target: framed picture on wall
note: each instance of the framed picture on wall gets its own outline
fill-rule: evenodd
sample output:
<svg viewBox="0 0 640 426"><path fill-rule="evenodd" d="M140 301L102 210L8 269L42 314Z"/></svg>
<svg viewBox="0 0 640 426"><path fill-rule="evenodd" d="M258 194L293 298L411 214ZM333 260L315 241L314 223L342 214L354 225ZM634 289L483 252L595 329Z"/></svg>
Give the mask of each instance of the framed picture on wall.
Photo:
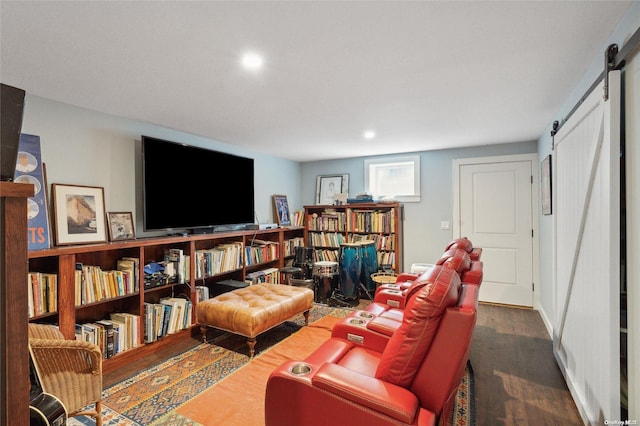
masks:
<svg viewBox="0 0 640 426"><path fill-rule="evenodd" d="M106 228L104 194L104 189L99 187L59 184L52 184L52 196L54 211L54 218L56 241L57 245L106 242Z"/></svg>
<svg viewBox="0 0 640 426"><path fill-rule="evenodd" d="M316 200L316 204L321 205L331 205L335 204L336 198L336 194L348 194L349 174L342 174L338 175L320 175L317 177Z"/></svg>
<svg viewBox="0 0 640 426"><path fill-rule="evenodd" d="M541 162L541 199L542 215L548 215L552 214L552 188L551 159L551 155L549 155Z"/></svg>
<svg viewBox="0 0 640 426"><path fill-rule="evenodd" d="M291 218L287 198L285 195L273 195L274 206L274 210L276 218L277 224L281 226L291 225Z"/></svg>

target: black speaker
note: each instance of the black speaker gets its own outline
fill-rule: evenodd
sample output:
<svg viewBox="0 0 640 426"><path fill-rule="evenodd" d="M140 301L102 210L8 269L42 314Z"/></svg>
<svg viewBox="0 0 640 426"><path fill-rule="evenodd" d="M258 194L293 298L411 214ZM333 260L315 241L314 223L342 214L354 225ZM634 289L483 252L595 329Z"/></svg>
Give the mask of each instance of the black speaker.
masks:
<svg viewBox="0 0 640 426"><path fill-rule="evenodd" d="M0 180L7 181L13 180L15 172L19 142L22 125L24 106L25 91L21 89L3 84L1 84L0 93Z"/></svg>

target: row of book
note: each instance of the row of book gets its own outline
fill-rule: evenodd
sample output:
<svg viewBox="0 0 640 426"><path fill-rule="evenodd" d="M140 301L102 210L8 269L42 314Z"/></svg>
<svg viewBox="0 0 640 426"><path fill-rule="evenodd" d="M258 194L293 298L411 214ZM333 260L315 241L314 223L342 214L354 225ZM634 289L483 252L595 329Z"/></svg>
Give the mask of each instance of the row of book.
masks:
<svg viewBox="0 0 640 426"><path fill-rule="evenodd" d="M370 234L350 234L347 239L349 243L355 243L365 241L374 241L374 246L378 251L385 250L394 250L395 244L395 239L394 235Z"/></svg>
<svg viewBox="0 0 640 426"><path fill-rule="evenodd" d="M190 300L180 297L168 297L160 300L159 303L144 302L144 342L147 343L153 342L164 336L175 333L181 330L191 327L192 323L192 304Z"/></svg>
<svg viewBox="0 0 640 426"><path fill-rule="evenodd" d="M28 316L31 317L57 311L57 293L58 287L57 282L58 278L56 274L36 272L28 272Z"/></svg>
<svg viewBox="0 0 640 426"><path fill-rule="evenodd" d="M138 346L138 333L140 321L140 316L129 313L111 313L109 319L105 319L83 324L76 324L75 329L76 339L90 342L100 347L104 358L110 358L120 353Z"/></svg>
<svg viewBox="0 0 640 426"><path fill-rule="evenodd" d="M302 237L295 237L284 241L283 244L284 255L287 256L291 256L295 255L295 248L298 247L302 247L305 245L304 242L304 238Z"/></svg>
<svg viewBox="0 0 640 426"><path fill-rule="evenodd" d="M291 226L302 227L304 226L304 210L300 210L293 212L290 216L291 222Z"/></svg>
<svg viewBox="0 0 640 426"><path fill-rule="evenodd" d="M350 210L347 216L347 229L353 232L368 232L391 233L395 232L395 209L390 209L385 211L375 210Z"/></svg>
<svg viewBox="0 0 640 426"><path fill-rule="evenodd" d="M165 255L163 265L165 268L165 274L169 277L172 282L183 283L190 281L190 271L189 267L190 257L184 254L183 249L173 248L165 251Z"/></svg>
<svg viewBox="0 0 640 426"><path fill-rule="evenodd" d="M396 262L396 253L392 251L381 251L383 252L378 252L378 265L392 265L393 268L395 268Z"/></svg>
<svg viewBox="0 0 640 426"><path fill-rule="evenodd" d="M222 244L210 249L196 250L195 255L195 278L200 279L225 272L237 270L243 268L243 243L238 241Z"/></svg>
<svg viewBox="0 0 640 426"><path fill-rule="evenodd" d="M124 258L117 261L117 270L104 270L99 266L76 263L75 274L75 304L80 305L91 303L110 298L132 294L139 291L139 259L135 258Z"/></svg>
<svg viewBox="0 0 640 426"><path fill-rule="evenodd" d="M271 241L259 240L252 240L251 245L245 246L245 264L248 266L270 261L279 258L279 243Z"/></svg>
<svg viewBox="0 0 640 426"><path fill-rule="evenodd" d="M322 232L310 232L309 235L310 244L315 247L334 247L338 248L344 241L342 233Z"/></svg>
<svg viewBox="0 0 640 426"><path fill-rule="evenodd" d="M314 251L314 261L326 261L337 262L339 261L338 256L339 253L338 250L332 249L326 249L316 248Z"/></svg>
<svg viewBox="0 0 640 426"><path fill-rule="evenodd" d="M278 268L268 268L266 269L252 272L247 274L244 281L251 285L262 283L280 284L280 274Z"/></svg>
<svg viewBox="0 0 640 426"><path fill-rule="evenodd" d="M326 210L320 214L314 213L307 217L307 229L315 231L329 231L344 232L346 228L346 212L337 212L333 210Z"/></svg>
<svg viewBox="0 0 640 426"><path fill-rule="evenodd" d="M253 240L251 244L245 247L241 241L227 243L219 245L210 249L197 250L195 253L195 273L196 279L200 279L219 274L240 269L243 267L243 261L247 266L278 259L280 256L280 246L278 242L262 240ZM304 246L304 237L296 237L291 239L284 241L284 250L285 256L292 256L295 252L295 247L300 246ZM184 257L188 260L188 255Z"/></svg>

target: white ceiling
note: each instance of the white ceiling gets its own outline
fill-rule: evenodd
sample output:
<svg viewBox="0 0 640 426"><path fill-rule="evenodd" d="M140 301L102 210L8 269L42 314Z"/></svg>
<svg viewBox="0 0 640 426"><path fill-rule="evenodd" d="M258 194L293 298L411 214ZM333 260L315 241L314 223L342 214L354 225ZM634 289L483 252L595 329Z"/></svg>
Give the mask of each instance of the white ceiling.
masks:
<svg viewBox="0 0 640 426"><path fill-rule="evenodd" d="M356 1L4 1L0 1L1 81L38 96L158 125L298 161L306 161L537 140L560 108L615 28L632 1ZM239 67L240 54L249 49L263 53L266 67L258 74ZM378 136L369 142L361 138L364 130L374 129Z"/></svg>

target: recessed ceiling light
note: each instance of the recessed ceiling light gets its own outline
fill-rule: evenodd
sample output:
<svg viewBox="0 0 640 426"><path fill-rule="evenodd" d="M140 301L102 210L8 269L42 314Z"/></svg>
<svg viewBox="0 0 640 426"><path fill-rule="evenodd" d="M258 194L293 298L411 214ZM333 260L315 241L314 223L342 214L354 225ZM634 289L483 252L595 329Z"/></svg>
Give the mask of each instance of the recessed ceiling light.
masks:
<svg viewBox="0 0 640 426"><path fill-rule="evenodd" d="M252 52L248 52L243 55L242 60L242 65L247 69L252 70L256 70L260 69L263 65L263 60L262 56L256 53Z"/></svg>
<svg viewBox="0 0 640 426"><path fill-rule="evenodd" d="M364 132L363 135L364 138L369 140L375 138L376 134L373 130L368 130Z"/></svg>

